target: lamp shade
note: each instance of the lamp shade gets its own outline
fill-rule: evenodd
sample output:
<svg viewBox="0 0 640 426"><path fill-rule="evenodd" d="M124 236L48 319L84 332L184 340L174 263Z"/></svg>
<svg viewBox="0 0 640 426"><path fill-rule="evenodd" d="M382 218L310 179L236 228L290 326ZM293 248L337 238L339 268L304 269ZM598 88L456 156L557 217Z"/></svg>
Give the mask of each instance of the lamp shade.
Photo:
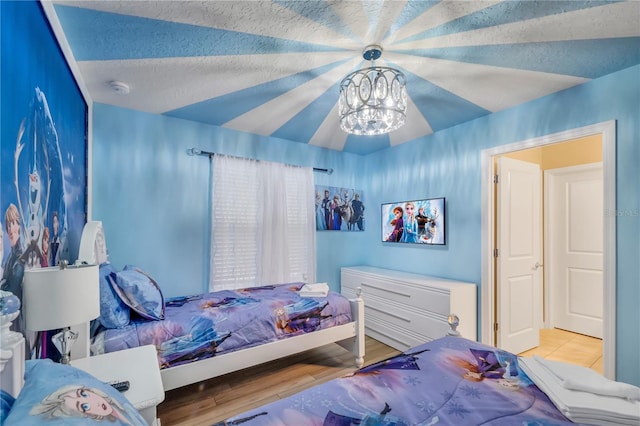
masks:
<svg viewBox="0 0 640 426"><path fill-rule="evenodd" d="M64 269L53 267L27 270L24 274L23 289L23 311L27 329L32 331L53 330L85 323L98 317L100 313L99 270L97 265L90 266L70 266Z"/></svg>

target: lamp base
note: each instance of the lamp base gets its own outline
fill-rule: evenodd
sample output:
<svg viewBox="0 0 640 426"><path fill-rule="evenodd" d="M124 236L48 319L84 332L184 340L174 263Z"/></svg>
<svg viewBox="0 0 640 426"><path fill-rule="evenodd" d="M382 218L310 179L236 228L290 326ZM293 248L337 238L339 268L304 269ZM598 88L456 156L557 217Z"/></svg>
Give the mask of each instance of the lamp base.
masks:
<svg viewBox="0 0 640 426"><path fill-rule="evenodd" d="M70 354L71 348L77 339L78 337L78 333L72 331L68 326L60 332L52 336L52 341L62 356L61 361L62 364L69 364L70 360Z"/></svg>

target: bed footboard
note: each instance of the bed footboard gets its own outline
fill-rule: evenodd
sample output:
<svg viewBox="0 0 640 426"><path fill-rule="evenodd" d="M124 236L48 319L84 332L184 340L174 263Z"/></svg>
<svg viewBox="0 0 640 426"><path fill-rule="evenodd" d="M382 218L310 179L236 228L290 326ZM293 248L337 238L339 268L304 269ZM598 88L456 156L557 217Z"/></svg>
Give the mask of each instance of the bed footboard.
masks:
<svg viewBox="0 0 640 426"><path fill-rule="evenodd" d="M346 324L293 337L227 353L218 355L187 364L175 366L161 370L162 383L165 391L206 380L291 355L331 343L347 339L355 334L356 322Z"/></svg>
<svg viewBox="0 0 640 426"><path fill-rule="evenodd" d="M355 336L351 338L338 342L339 345L352 352L355 356L356 365L359 369L364 365L365 347L364 311L364 301L362 298L362 288L357 287L356 298L352 299L349 299L351 307L352 317L355 323Z"/></svg>

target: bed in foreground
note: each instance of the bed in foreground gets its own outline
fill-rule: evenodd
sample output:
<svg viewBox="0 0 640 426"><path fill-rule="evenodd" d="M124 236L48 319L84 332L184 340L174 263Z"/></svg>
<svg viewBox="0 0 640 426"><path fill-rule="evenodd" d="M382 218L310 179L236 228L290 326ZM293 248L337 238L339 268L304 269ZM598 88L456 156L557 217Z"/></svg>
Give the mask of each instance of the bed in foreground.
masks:
<svg viewBox="0 0 640 426"><path fill-rule="evenodd" d="M246 425L345 425L482 425L553 425L574 424L554 404L550 398L524 373L516 356L504 351L459 337L448 336L417 346L389 359L363 368L350 375L328 382L275 402L238 415L219 423L219 425L241 424ZM594 422L594 424L637 424L640 418L631 416L624 422ZM639 403L616 398L627 403L629 408L640 407Z"/></svg>

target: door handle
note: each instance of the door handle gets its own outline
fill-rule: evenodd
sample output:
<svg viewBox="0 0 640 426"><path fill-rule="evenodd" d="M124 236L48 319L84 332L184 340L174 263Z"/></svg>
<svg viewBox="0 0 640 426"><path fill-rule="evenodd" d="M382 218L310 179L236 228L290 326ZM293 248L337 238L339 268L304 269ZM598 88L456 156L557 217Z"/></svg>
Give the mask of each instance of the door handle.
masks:
<svg viewBox="0 0 640 426"><path fill-rule="evenodd" d="M542 266L544 265L538 262L536 262L532 269L532 270L536 270L540 268L540 267L544 267Z"/></svg>

